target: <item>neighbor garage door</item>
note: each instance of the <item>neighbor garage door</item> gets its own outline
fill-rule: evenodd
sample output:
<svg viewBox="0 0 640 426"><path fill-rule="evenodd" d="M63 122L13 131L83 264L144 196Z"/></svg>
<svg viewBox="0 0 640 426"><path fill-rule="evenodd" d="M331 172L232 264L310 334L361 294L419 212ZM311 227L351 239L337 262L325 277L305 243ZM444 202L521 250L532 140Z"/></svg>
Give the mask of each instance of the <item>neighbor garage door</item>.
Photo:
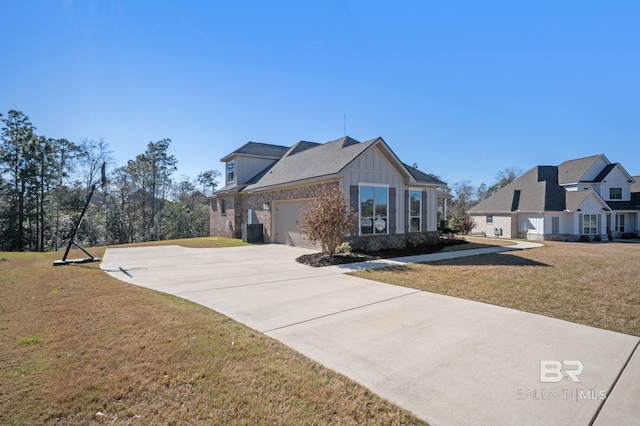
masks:
<svg viewBox="0 0 640 426"><path fill-rule="evenodd" d="M304 238L300 232L299 227L302 221L300 210L308 207L310 201L307 200L303 201L282 201L274 202L275 228L275 242L285 244L304 247L317 248L317 247Z"/></svg>

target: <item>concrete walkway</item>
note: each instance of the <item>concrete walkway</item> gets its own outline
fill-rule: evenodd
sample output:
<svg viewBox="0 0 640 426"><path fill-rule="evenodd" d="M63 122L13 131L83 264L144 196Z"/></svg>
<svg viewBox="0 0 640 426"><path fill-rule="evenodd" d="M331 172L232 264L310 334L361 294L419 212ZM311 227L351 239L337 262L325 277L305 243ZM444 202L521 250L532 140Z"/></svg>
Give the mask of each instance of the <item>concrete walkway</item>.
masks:
<svg viewBox="0 0 640 426"><path fill-rule="evenodd" d="M344 268L311 268L294 262L296 257L313 251L278 245L210 249L192 249L175 246L107 249L101 268L118 279L188 299L222 313L286 344L322 364L359 382L373 391L435 425L482 424L505 424L588 425L595 421L600 424L632 424L640 419L637 397L640 391L640 361L639 338L494 306L366 280L346 275ZM567 361L563 372L572 372L580 362L583 367L575 382L567 373L560 381L553 363ZM541 379L541 360L550 370ZM391 262L404 262L408 259L395 259Z"/></svg>
<svg viewBox="0 0 640 426"><path fill-rule="evenodd" d="M377 260L341 265L332 266L323 268L330 271L346 273L371 269L376 269L402 265L408 263L422 263L466 257L527 249L543 247L543 244L529 241L519 241L513 240L515 244L507 246L500 246L463 250L436 253Z"/></svg>

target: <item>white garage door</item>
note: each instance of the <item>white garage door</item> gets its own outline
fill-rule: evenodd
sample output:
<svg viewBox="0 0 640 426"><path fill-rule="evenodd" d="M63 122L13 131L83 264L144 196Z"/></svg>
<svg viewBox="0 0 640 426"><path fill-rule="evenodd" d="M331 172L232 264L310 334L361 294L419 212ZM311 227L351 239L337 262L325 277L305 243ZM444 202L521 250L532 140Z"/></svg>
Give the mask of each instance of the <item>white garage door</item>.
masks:
<svg viewBox="0 0 640 426"><path fill-rule="evenodd" d="M308 207L309 201L306 201L282 201L274 202L275 228L275 242L289 245L313 248L318 248L303 237L298 227L302 222L300 210Z"/></svg>

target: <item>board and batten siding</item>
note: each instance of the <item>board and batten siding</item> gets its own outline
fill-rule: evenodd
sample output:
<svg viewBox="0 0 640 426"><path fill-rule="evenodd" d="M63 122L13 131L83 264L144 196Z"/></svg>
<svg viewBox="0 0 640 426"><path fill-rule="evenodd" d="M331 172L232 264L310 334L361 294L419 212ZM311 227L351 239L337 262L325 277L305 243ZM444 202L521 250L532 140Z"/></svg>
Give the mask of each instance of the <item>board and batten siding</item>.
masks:
<svg viewBox="0 0 640 426"><path fill-rule="evenodd" d="M348 166L341 172L344 184L346 190L352 185L357 185L360 183L366 183L385 184L397 188L402 188L404 184L404 178L396 168L384 155L378 147L365 152L358 157Z"/></svg>
<svg viewBox="0 0 640 426"><path fill-rule="evenodd" d="M272 164L277 160L260 158L239 156L234 159L235 163L236 182L241 183L239 184L245 183Z"/></svg>
<svg viewBox="0 0 640 426"><path fill-rule="evenodd" d="M395 205L393 209L397 212L404 212L403 203L403 197L398 195L404 193L404 178L387 158L383 154L377 146L373 149L366 151L358 157L340 173L343 188L348 194L351 187L361 184L365 185L368 183L388 186L396 189ZM396 232L402 232L405 222L401 215L396 214L395 223ZM356 201L356 212L358 209L358 201Z"/></svg>
<svg viewBox="0 0 640 426"><path fill-rule="evenodd" d="M553 231L553 217L559 217L558 221L559 229L558 235L571 234L569 235L576 234L574 227L574 223L573 219L574 217L573 213L557 212L550 212L544 214L544 234L551 235L556 235Z"/></svg>
<svg viewBox="0 0 640 426"><path fill-rule="evenodd" d="M617 201L629 201L631 197L630 185L629 184L628 179L622 171L618 166L613 169L602 183L600 195L605 200L610 200L610 188L622 188L622 199Z"/></svg>
<svg viewBox="0 0 640 426"><path fill-rule="evenodd" d="M422 229L423 232L433 232L437 231L438 226L437 219L437 189L433 187L426 188L422 188L423 204L423 221L425 221L427 227ZM425 202L427 203L426 208L427 212L426 217L424 217L425 213ZM424 198L426 192L426 201ZM407 216L408 218L408 211Z"/></svg>
<svg viewBox="0 0 640 426"><path fill-rule="evenodd" d="M589 181L593 181L608 164L604 158L600 157L589 169L582 178L582 181L588 182ZM559 173L563 172L559 170Z"/></svg>
<svg viewBox="0 0 640 426"><path fill-rule="evenodd" d="M599 200L594 196L589 196L581 203L579 207L580 211L576 211L574 215L574 221L573 225L577 235L581 235L583 232L580 225L580 214L595 214L601 217L598 222L599 226L598 233L601 234L606 234L606 226L607 220L606 215L603 210L603 206Z"/></svg>
<svg viewBox="0 0 640 426"><path fill-rule="evenodd" d="M540 237L531 237L534 236L542 236L544 232L544 215L534 214L520 214L518 220L518 232L521 238L533 239L537 239Z"/></svg>
<svg viewBox="0 0 640 426"><path fill-rule="evenodd" d="M408 212L405 207L404 195L406 190L410 188L418 189L422 192L423 212L426 208L428 214L421 220L426 224L426 228L423 227L422 231L437 231L437 213L436 188L405 185L405 177L398 171L396 167L383 153L379 148L376 148L366 151L357 158L340 173L343 190L352 196L351 188L355 186L370 184L384 185L395 189L395 201L390 208L390 213L395 211L395 229L397 233L403 233L408 221ZM357 202L351 205L357 210L358 206Z"/></svg>

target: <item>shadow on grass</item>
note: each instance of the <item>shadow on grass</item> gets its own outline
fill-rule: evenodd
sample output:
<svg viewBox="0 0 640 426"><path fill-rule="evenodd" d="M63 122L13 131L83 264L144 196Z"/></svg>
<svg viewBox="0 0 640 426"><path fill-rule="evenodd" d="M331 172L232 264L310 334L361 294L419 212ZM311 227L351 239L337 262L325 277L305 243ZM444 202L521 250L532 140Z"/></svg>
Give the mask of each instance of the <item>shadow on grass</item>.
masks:
<svg viewBox="0 0 640 426"><path fill-rule="evenodd" d="M504 253L485 254L438 261L428 262L423 262L426 264L436 266L525 266L548 267L553 266L517 256L503 252Z"/></svg>

